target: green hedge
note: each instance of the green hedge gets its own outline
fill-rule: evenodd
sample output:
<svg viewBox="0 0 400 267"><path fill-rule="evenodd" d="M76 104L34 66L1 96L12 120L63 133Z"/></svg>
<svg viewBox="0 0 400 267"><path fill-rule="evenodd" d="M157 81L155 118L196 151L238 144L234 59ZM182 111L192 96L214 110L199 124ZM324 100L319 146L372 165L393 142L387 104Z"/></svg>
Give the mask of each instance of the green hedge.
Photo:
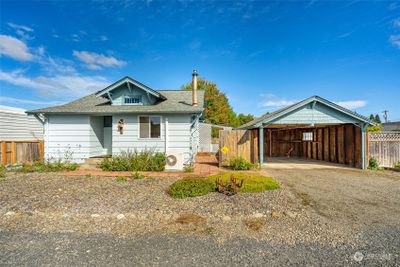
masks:
<svg viewBox="0 0 400 267"><path fill-rule="evenodd" d="M168 192L172 197L176 198L180 198L193 197L205 195L210 192L215 191L215 183L209 179L205 178L184 178L173 183L170 187Z"/></svg>

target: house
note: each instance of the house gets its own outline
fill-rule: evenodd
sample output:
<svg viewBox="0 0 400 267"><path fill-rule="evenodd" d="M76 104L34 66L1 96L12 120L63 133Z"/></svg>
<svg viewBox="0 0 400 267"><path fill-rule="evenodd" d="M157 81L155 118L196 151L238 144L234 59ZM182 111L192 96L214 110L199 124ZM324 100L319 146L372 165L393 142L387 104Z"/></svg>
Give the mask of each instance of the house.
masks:
<svg viewBox="0 0 400 267"><path fill-rule="evenodd" d="M370 125L374 125L368 118L338 105L323 98L318 96L312 96L302 101L263 116L241 126L239 129L244 129L251 130L257 141L258 146L253 149L254 153L253 157L261 164L268 162L269 158L276 157L283 157L287 158L296 157L301 157L307 159L322 160L362 168L367 167L367 160L366 153L367 149L366 136L366 128Z"/></svg>
<svg viewBox="0 0 400 267"><path fill-rule="evenodd" d="M392 122L382 123L382 131L386 132L387 131L400 131L400 121L395 121L397 122Z"/></svg>
<svg viewBox="0 0 400 267"><path fill-rule="evenodd" d="M0 164L3 165L12 164L40 160L43 155L43 126L34 116L26 114L24 109L6 106L0 106Z"/></svg>
<svg viewBox="0 0 400 267"><path fill-rule="evenodd" d="M63 105L47 108L33 110L26 112L42 118L44 126L44 154L46 160L62 160L67 159L81 164L86 158L113 155L117 155L124 151L133 150L142 151L146 149L154 149L160 152L174 152L183 154L185 163L192 162L199 146L198 135L198 123L204 109L204 91L197 92L197 72L193 71L193 91L173 90L155 90L129 77L124 78L97 92Z"/></svg>
<svg viewBox="0 0 400 267"><path fill-rule="evenodd" d="M43 139L43 126L34 116L30 116L26 114L24 109L0 105L0 141L35 141Z"/></svg>

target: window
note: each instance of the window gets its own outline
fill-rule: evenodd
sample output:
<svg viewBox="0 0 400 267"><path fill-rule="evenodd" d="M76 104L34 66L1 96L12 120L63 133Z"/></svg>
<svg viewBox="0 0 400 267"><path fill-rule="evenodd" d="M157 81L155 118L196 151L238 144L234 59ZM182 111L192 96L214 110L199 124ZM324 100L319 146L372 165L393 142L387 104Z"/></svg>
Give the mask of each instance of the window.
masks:
<svg viewBox="0 0 400 267"><path fill-rule="evenodd" d="M313 132L303 132L303 141L313 141Z"/></svg>
<svg viewBox="0 0 400 267"><path fill-rule="evenodd" d="M104 127L112 127L112 116L104 116Z"/></svg>
<svg viewBox="0 0 400 267"><path fill-rule="evenodd" d="M141 102L141 96L125 96L124 100L124 104L140 104Z"/></svg>
<svg viewBox="0 0 400 267"><path fill-rule="evenodd" d="M145 116L140 116L139 119L139 137L142 138L160 138L161 136L161 117Z"/></svg>

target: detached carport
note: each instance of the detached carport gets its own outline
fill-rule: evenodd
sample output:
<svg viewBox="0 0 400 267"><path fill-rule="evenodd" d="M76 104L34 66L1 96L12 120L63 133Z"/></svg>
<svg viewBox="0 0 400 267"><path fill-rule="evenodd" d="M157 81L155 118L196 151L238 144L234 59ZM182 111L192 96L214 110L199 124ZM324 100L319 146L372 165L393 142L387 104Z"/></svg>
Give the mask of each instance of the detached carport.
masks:
<svg viewBox="0 0 400 267"><path fill-rule="evenodd" d="M371 123L368 118L347 109L318 96L313 96L302 101L256 119L240 127L239 129L248 130L252 139L251 160L262 164L268 162L268 158L277 157L284 157L288 158L297 157L301 158L327 161L365 169L367 165L367 160L366 156L367 152L366 129Z"/></svg>

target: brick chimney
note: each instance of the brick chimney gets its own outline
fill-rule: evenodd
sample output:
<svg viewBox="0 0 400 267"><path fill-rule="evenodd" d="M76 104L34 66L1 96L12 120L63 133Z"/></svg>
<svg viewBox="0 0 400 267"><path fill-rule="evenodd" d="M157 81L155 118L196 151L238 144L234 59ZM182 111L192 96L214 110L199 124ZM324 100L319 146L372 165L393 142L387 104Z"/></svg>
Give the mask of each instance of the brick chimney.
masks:
<svg viewBox="0 0 400 267"><path fill-rule="evenodd" d="M192 77L192 105L194 106L198 106L198 93L197 89L198 83L197 84L198 76L197 70L193 70Z"/></svg>

